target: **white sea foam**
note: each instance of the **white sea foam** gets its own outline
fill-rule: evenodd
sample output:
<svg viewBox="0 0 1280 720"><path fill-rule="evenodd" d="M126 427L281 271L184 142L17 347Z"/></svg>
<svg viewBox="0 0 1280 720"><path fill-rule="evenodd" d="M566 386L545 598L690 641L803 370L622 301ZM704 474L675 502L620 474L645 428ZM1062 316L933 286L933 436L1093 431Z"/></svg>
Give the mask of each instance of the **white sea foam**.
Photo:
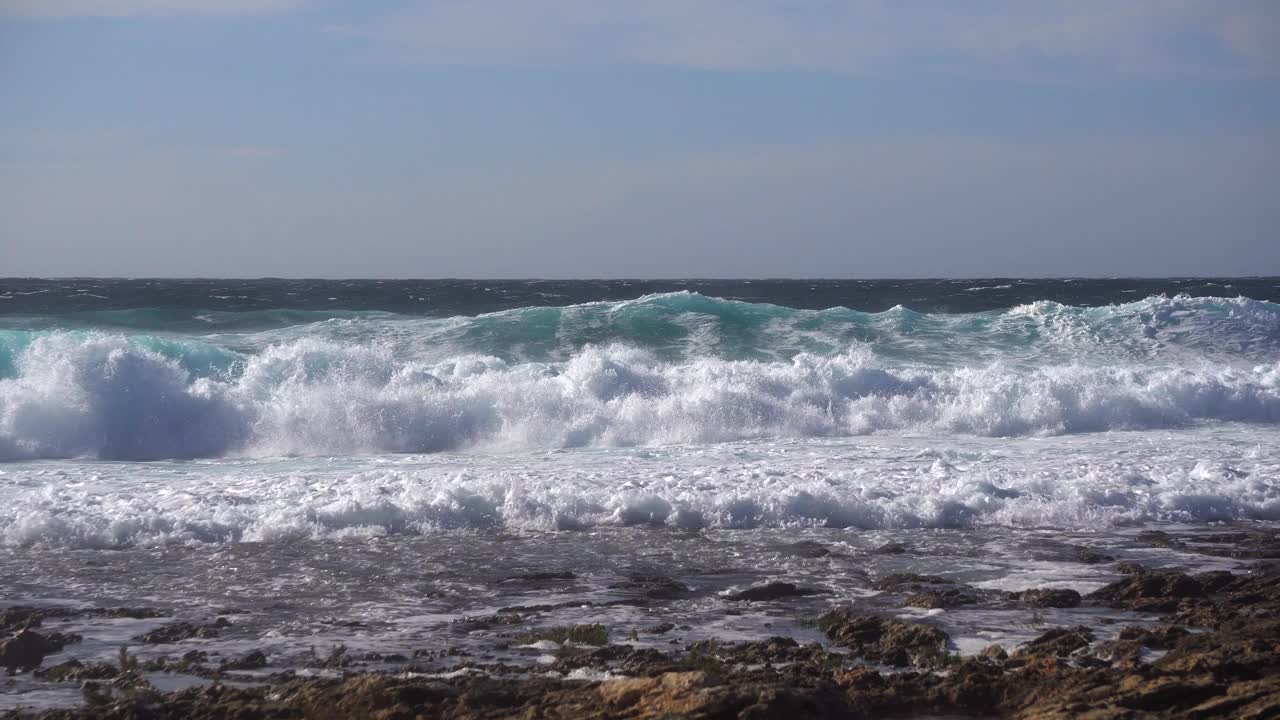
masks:
<svg viewBox="0 0 1280 720"><path fill-rule="evenodd" d="M38 338L19 356L17 377L0 381L0 460L73 457L132 459L377 452L427 452L478 446L527 447L621 446L909 432L1014 436L1180 427L1201 420L1280 424L1280 362L1246 367L1214 366L1149 368L1074 364L1022 369L997 363L951 369L882 367L870 353L854 351L828 358L802 354L787 362L729 361L711 358L665 363L647 352L624 347L585 348L565 363L509 364L493 357L468 356L437 363L404 362L387 348L301 340L249 357L240 373L222 378L193 376L177 361L118 336L54 334Z"/></svg>
<svg viewBox="0 0 1280 720"><path fill-rule="evenodd" d="M1136 521L1280 520L1280 457L1269 429L1234 424L1207 431L1187 430L1013 439L955 438L940 447L934 439L888 437L846 440L775 440L643 449L593 449L330 459L222 460L214 462L120 463L80 462L11 464L0 477L0 536L5 544L98 547L162 543L278 542L299 539L504 529L571 530L620 525L662 525L686 529L806 526L857 528L1052 527L1080 530Z"/></svg>

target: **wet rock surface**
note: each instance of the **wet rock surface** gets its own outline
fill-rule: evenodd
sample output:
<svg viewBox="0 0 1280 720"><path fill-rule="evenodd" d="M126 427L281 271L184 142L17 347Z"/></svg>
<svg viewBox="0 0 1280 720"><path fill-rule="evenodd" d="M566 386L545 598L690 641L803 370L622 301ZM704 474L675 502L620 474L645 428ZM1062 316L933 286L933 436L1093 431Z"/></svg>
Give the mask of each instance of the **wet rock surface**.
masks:
<svg viewBox="0 0 1280 720"><path fill-rule="evenodd" d="M1080 628L1055 628L1010 657L999 648L948 663L945 673L916 671L887 673L847 655L783 638L741 644L697 643L678 655L611 645L582 655L561 669L610 665L625 669L627 678L570 681L549 677L502 678L466 675L447 679L368 673L328 679L282 678L265 687L206 686L168 694L111 694L98 706L44 713L48 720L95 718L402 718L431 717L477 720L484 718L768 718L872 718L931 714L964 717L1065 718L1270 718L1280 711L1280 632L1271 624L1200 633L1153 631L1131 632L1128 641L1165 643L1173 648L1153 664L1112 660L1090 650L1090 632ZM887 636L915 637L907 646L932 645L939 636L917 627L900 627L890 620L839 613L829 631L841 638L862 637L854 647L881 646ZM86 668L77 677L91 677Z"/></svg>
<svg viewBox="0 0 1280 720"><path fill-rule="evenodd" d="M861 614L850 608L838 608L819 619L818 625L835 644L847 648L855 655L867 660L893 666L911 666L928 667L945 664L949 656L946 651L948 636L941 629L925 624L905 622L889 617Z"/></svg>
<svg viewBox="0 0 1280 720"><path fill-rule="evenodd" d="M4 612L0 655L19 676L81 692L82 706L41 712L13 710L0 717L63 720L98 718L454 718L742 718L1003 717L1032 719L1267 718L1280 716L1280 571L1273 564L1242 563L1234 571L1188 572L1112 562L1092 593L1045 588L1009 592L983 589L949 579L940 563L859 581L862 594L812 595L800 583L720 584L760 596L738 598L684 575L635 574L594 595L572 596L558 577L499 576L519 592L520 609L496 611L497 602L447 624L442 632L475 640L471 645L391 652L321 645L306 666L283 665L274 646L215 651L201 632L221 634L230 623L171 622L132 637L158 639L152 644L122 650L113 662L67 658L80 646L71 643L49 664L56 614L15 607ZM780 627L751 640L691 639L688 621L663 615L662 595L712 607L734 622ZM1032 628L1012 642L965 647L953 632L955 616L990 613L1028 618ZM198 686L163 693L150 683L171 672L203 680ZM620 608L635 613L631 624L621 626L581 619ZM527 643L533 663L515 664L501 651ZM1171 536L1170 542L1218 546L1232 538L1201 535L1194 540ZM328 625L355 634L376 623L366 618ZM827 553L803 561L822 565L847 561ZM1236 544L1249 549L1266 545L1249 534ZM176 652L163 644L186 641Z"/></svg>
<svg viewBox="0 0 1280 720"><path fill-rule="evenodd" d="M1032 607L1043 608L1072 608L1080 605L1082 599L1079 592L1069 589L1032 589L1011 594L1012 598Z"/></svg>
<svg viewBox="0 0 1280 720"><path fill-rule="evenodd" d="M0 641L0 667L11 671L17 669L33 669L40 666L46 653L46 641L45 637L33 631L24 629L11 638Z"/></svg>
<svg viewBox="0 0 1280 720"><path fill-rule="evenodd" d="M728 596L728 600L757 602L766 601L772 601L795 597L804 597L813 595L826 594L825 590L813 588L799 587L793 583L779 582L773 582L760 586L752 587Z"/></svg>
<svg viewBox="0 0 1280 720"><path fill-rule="evenodd" d="M690 593L689 587L682 583L665 576L655 575L632 575L625 581L609 585L611 589L626 591L651 599L671 599L681 597Z"/></svg>
<svg viewBox="0 0 1280 720"><path fill-rule="evenodd" d="M219 637L223 629L231 626L230 621L225 618L219 618L208 624L195 624L187 622L176 622L143 633L134 637L135 641L148 644L169 644L191 639L209 639Z"/></svg>

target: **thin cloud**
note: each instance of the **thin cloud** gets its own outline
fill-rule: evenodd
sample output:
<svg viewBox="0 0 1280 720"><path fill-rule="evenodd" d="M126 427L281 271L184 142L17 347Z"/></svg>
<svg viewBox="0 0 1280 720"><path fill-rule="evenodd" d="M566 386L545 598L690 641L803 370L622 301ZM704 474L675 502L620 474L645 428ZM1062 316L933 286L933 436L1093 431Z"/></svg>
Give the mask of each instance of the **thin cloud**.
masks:
<svg viewBox="0 0 1280 720"><path fill-rule="evenodd" d="M82 17L142 17L195 15L200 16L227 16L274 13L295 8L301 4L303 0L0 0L0 15L42 19L52 19Z"/></svg>
<svg viewBox="0 0 1280 720"><path fill-rule="evenodd" d="M839 72L868 72L899 65L1008 67L1140 74L1221 72L1280 75L1280 5L1266 0L1043 0L1039 2L996 0L966 2L859 0L645 0L422 0L408 10L364 26L342 25L342 32L376 37L404 58L439 64L548 64L631 63L734 70L793 68Z"/></svg>

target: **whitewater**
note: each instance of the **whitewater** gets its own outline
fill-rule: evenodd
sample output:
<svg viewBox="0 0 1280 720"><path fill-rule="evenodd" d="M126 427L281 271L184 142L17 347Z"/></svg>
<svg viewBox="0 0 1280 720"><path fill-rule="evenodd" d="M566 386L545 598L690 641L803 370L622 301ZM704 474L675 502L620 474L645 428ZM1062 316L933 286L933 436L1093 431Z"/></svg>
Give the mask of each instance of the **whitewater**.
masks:
<svg viewBox="0 0 1280 720"><path fill-rule="evenodd" d="M562 306L513 307L472 315L429 316L374 310L138 308L5 315L0 324L0 540L11 546L113 547L174 543L221 543L505 528L550 531L643 524L689 529L808 526L833 528L1106 527L1129 521L1280 520L1280 304L1242 297L1162 295L1096 307L1040 300L979 312L921 313L898 305L875 313L836 307L810 309L713 297L686 290Z"/></svg>

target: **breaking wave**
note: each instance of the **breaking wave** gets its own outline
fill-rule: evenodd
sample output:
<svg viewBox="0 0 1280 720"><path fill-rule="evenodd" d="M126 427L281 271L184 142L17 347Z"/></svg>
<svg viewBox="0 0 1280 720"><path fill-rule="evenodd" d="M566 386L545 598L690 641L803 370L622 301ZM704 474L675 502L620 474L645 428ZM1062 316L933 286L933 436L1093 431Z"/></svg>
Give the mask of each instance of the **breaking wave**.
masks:
<svg viewBox="0 0 1280 720"><path fill-rule="evenodd" d="M409 359L394 346L305 338L271 345L254 354L239 353L205 342L91 333L38 333L10 346L8 377L0 381L0 460L50 458L147 459L245 456L428 452L472 447L501 448L615 446L703 443L745 439L823 437L923 431L988 436L1051 435L1177 427L1201 421L1280 422L1280 362L1163 364L1075 362L1034 364L976 358L969 364L946 367L888 361L864 345L833 354L799 353L786 360L736 360L707 356L672 360L653 350L622 345L582 346L563 361L515 362L489 355L467 354L436 361Z"/></svg>

